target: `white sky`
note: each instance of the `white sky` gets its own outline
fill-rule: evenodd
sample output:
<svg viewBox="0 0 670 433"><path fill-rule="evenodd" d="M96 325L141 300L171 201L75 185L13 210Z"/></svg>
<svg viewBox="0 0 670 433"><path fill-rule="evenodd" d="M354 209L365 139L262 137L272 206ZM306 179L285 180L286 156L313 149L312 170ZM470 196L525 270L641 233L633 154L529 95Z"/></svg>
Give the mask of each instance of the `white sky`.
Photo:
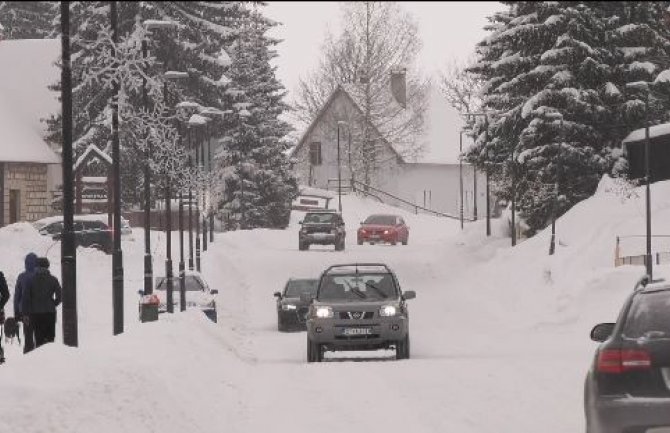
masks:
<svg viewBox="0 0 670 433"><path fill-rule="evenodd" d="M418 57L418 65L435 79L438 71L451 59L465 59L472 54L476 43L485 37L486 33L483 29L487 16L505 7L497 2L399 2L417 20L423 48ZM287 101L291 100L299 78L316 68L320 60L320 50L327 28L337 35L340 24L340 10L338 2L268 2L263 12L270 18L283 24L273 29L270 35L283 40L277 47L278 56L275 60L278 76L289 92ZM435 92L431 97L431 109L428 115L427 136L430 148L425 160L454 161L458 153L458 139L461 123L455 111Z"/></svg>

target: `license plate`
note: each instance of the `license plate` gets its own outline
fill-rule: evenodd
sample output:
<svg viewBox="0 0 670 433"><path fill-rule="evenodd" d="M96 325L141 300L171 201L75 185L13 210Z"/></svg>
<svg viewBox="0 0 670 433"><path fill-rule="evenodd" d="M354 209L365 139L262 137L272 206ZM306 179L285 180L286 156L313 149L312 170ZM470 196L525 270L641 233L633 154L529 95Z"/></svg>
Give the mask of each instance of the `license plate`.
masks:
<svg viewBox="0 0 670 433"><path fill-rule="evenodd" d="M321 233L317 233L312 235L315 239L325 239L327 235L328 234Z"/></svg>
<svg viewBox="0 0 670 433"><path fill-rule="evenodd" d="M380 236L378 235L374 235L370 236L370 239L376 239L374 240L380 239Z"/></svg>
<svg viewBox="0 0 670 433"><path fill-rule="evenodd" d="M343 330L343 334L348 336L361 335L371 335L372 333L372 329L370 328L346 328Z"/></svg>

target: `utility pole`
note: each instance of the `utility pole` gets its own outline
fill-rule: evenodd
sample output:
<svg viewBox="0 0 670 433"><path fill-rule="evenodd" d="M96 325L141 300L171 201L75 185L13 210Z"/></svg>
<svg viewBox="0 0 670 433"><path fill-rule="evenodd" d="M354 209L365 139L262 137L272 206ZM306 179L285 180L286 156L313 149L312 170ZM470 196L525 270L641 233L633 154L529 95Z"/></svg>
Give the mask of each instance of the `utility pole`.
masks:
<svg viewBox="0 0 670 433"><path fill-rule="evenodd" d="M490 194L489 173L488 164L485 167L486 194L486 235L489 236L491 235L491 223L490 200ZM488 131L489 127L488 120L488 114L484 111L485 125L485 143L488 143ZM476 204L476 197L475 202Z"/></svg>
<svg viewBox="0 0 670 433"><path fill-rule="evenodd" d="M345 122L339 121L337 123L337 168L338 190L338 210L341 214L342 210L342 205L341 196L342 192L341 179L341 162L340 139L340 125Z"/></svg>
<svg viewBox="0 0 670 433"><path fill-rule="evenodd" d="M61 247L61 276L63 292L63 323L62 327L64 344L71 347L78 347L78 333L76 275L76 253L73 226L74 203L73 196L73 159L72 136L72 81L71 74L69 1L62 1L60 5L61 15L61 42L62 58L61 81L62 127L62 134L63 140L62 149L63 195L63 216L64 224Z"/></svg>
<svg viewBox="0 0 670 433"><path fill-rule="evenodd" d="M560 137L559 148L556 174L554 188L554 198L552 206L552 214L551 237L549 255L553 255L555 251L555 230L557 214L560 176L562 167L562 156L561 151L562 143L564 139L563 116L560 116L560 131L559 135Z"/></svg>
<svg viewBox="0 0 670 433"><path fill-rule="evenodd" d="M646 202L646 270L651 282L653 279L653 266L651 249L651 204L650 185L651 181L650 160L650 143L649 120L649 89L645 93L645 152Z"/></svg>
<svg viewBox="0 0 670 433"><path fill-rule="evenodd" d="M114 180L113 187L114 206L113 219L113 255L112 259L113 297L113 330L115 336L123 332L124 328L123 306L124 274L121 245L121 200L120 157L119 128L118 106L120 87L118 80L115 80L113 86L112 119L112 142L113 176ZM117 1L110 1L110 6L111 24L113 45L113 55L115 55L115 47L118 42L118 22Z"/></svg>
<svg viewBox="0 0 670 433"><path fill-rule="evenodd" d="M167 311L169 313L174 313L173 296L173 278L172 255L171 241L172 223L171 201L172 197L171 184L171 175L173 174L166 170L165 182L166 182L165 192L166 210L166 260L165 264L166 268L167 297L166 295ZM164 79L163 86L163 99L167 116L168 112L168 86L167 79Z"/></svg>
<svg viewBox="0 0 670 433"><path fill-rule="evenodd" d="M145 295L153 293L153 272L151 248L151 172L150 161L152 154L151 143L147 139L147 148L145 153L144 178L144 238L145 244L144 267L144 293ZM148 113L149 105L146 77L143 77L142 88L142 94L143 106ZM143 38L142 43L142 50L143 60L148 57L147 41ZM147 131L147 138L150 132Z"/></svg>

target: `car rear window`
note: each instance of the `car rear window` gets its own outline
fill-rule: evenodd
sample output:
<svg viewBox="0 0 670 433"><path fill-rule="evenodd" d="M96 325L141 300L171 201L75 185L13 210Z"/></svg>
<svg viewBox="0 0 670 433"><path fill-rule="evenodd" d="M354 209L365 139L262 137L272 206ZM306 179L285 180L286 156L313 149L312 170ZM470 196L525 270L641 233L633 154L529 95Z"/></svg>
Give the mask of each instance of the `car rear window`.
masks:
<svg viewBox="0 0 670 433"><path fill-rule="evenodd" d="M318 280L314 279L315 280L293 280L288 283L288 286L286 291L285 296L290 297L299 297L303 293L309 293L316 294L317 289L318 285Z"/></svg>
<svg viewBox="0 0 670 433"><path fill-rule="evenodd" d="M623 332L623 337L635 339L642 337L670 337L670 291L645 293L635 296L625 322Z"/></svg>
<svg viewBox="0 0 670 433"><path fill-rule="evenodd" d="M205 290L204 284L198 277L186 275L185 278L185 291L201 291ZM164 277L160 277L156 279L156 290L162 291L167 290L167 279ZM173 277L173 291L178 292L180 288L179 283L180 285L179 277Z"/></svg>
<svg viewBox="0 0 670 433"><path fill-rule="evenodd" d="M395 282L391 274L387 273L373 273L361 274L326 275L323 279L318 291L318 299L328 301L377 301L387 299L394 299L398 297L398 293L396 287Z"/></svg>
<svg viewBox="0 0 670 433"><path fill-rule="evenodd" d="M330 223L334 221L336 215L329 213L315 213L311 214L307 214L304 219L304 223Z"/></svg>
<svg viewBox="0 0 670 433"><path fill-rule="evenodd" d="M367 218L364 222L364 224L389 225L396 225L396 217L387 215L372 215Z"/></svg>

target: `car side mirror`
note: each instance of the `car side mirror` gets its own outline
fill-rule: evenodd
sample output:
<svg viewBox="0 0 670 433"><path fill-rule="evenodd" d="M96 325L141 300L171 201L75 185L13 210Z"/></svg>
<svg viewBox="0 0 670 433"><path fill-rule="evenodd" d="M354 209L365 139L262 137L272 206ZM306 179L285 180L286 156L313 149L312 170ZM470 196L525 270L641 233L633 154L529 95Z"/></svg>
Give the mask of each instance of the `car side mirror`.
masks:
<svg viewBox="0 0 670 433"><path fill-rule="evenodd" d="M590 338L594 341L599 342L603 342L607 340L611 335L614 329L616 323L602 323L595 326L592 330L590 334Z"/></svg>
<svg viewBox="0 0 670 433"><path fill-rule="evenodd" d="M300 301L304 303L311 303L313 299L313 295L309 293L301 293L300 297Z"/></svg>
<svg viewBox="0 0 670 433"><path fill-rule="evenodd" d="M218 289L212 289L211 291L210 289L210 294L217 295L219 293Z"/></svg>
<svg viewBox="0 0 670 433"><path fill-rule="evenodd" d="M406 300L414 299L416 298L416 294L415 291L405 291L403 294L403 298Z"/></svg>
<svg viewBox="0 0 670 433"><path fill-rule="evenodd" d="M276 291L278 292L274 292L273 296L279 298L281 298L282 297L280 292Z"/></svg>
<svg viewBox="0 0 670 433"><path fill-rule="evenodd" d="M139 296L143 296L144 292L142 289L138 290L137 292Z"/></svg>

